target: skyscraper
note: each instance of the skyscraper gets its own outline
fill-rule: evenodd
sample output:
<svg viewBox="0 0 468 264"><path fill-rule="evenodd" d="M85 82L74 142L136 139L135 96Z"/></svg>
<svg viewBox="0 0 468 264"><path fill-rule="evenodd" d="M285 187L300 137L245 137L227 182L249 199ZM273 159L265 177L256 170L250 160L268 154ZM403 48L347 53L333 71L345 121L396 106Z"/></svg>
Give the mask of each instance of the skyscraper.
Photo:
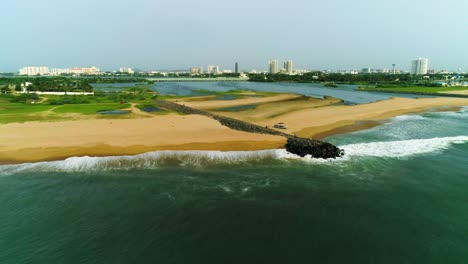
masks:
<svg viewBox="0 0 468 264"><path fill-rule="evenodd" d="M284 63L285 67L284 67L286 71L288 74L292 74L293 72L293 61L291 60L289 60Z"/></svg>
<svg viewBox="0 0 468 264"><path fill-rule="evenodd" d="M236 74L239 73L238 62L236 62L235 65L235 72Z"/></svg>
<svg viewBox="0 0 468 264"><path fill-rule="evenodd" d="M423 58L419 57L421 58L412 61L411 70L411 74L419 75L423 75L427 74L428 70L428 64L429 62L427 58Z"/></svg>
<svg viewBox="0 0 468 264"><path fill-rule="evenodd" d="M207 73L210 74L218 74L220 73L219 66L208 65L207 69Z"/></svg>
<svg viewBox="0 0 468 264"><path fill-rule="evenodd" d="M195 75L197 74L201 74L203 73L203 69L200 67L193 67L191 68L190 69L190 73Z"/></svg>
<svg viewBox="0 0 468 264"><path fill-rule="evenodd" d="M275 74L279 72L278 64L278 60L273 60L269 61L269 67L270 73Z"/></svg>

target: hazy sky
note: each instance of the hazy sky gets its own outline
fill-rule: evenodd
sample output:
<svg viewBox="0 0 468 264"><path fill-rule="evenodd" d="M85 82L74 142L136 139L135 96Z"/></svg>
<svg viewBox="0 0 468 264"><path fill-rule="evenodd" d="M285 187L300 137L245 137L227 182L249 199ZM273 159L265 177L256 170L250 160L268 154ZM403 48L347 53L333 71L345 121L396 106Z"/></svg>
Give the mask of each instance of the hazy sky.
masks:
<svg viewBox="0 0 468 264"><path fill-rule="evenodd" d="M95 65L106 70L117 69L123 65L141 69L182 69L194 66L219 65L223 68L233 68L235 60L239 62L241 69L266 69L268 59L293 59L296 67L306 69L359 69L363 67L390 68L392 63L403 69L409 69L410 60L421 56L430 58L430 68L456 70L460 68L468 71L468 15L468 0L322 0L239 0L235 1L211 0L79 0L1 0L0 9L0 71L15 71L24 65L62 67Z"/></svg>

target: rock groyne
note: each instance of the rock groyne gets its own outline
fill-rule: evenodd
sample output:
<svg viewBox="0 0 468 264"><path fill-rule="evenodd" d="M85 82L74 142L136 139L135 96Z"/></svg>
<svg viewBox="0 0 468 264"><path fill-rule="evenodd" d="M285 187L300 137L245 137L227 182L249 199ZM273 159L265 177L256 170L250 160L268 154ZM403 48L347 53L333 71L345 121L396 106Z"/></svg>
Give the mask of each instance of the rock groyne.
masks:
<svg viewBox="0 0 468 264"><path fill-rule="evenodd" d="M344 155L344 151L340 149L332 144L314 139L304 138L297 137L274 129L257 125L247 122L232 118L218 115L198 109L193 108L177 103L164 100L157 100L156 102L158 106L184 114L193 114L206 116L214 119L221 123L222 125L232 129L251 133L275 135L287 138L287 143L285 147L288 152L298 155L302 157L309 155L315 158L322 158L327 159L340 157Z"/></svg>

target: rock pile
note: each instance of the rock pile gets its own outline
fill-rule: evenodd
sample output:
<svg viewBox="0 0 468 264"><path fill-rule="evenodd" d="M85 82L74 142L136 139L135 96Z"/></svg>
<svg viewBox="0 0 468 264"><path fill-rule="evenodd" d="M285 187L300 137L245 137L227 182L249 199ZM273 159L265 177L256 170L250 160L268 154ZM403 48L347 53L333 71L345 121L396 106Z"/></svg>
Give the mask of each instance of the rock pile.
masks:
<svg viewBox="0 0 468 264"><path fill-rule="evenodd" d="M311 139L295 137L289 137L285 146L286 150L289 152L303 157L307 155L310 155L315 158L321 158L326 159L342 157L344 155L344 151L333 145L329 143Z"/></svg>

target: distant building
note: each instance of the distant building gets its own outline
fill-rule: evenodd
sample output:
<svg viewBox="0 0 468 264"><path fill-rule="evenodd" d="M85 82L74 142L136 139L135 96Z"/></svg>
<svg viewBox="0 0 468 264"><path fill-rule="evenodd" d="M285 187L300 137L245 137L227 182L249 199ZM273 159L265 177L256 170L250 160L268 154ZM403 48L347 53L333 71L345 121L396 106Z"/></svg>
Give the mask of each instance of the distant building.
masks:
<svg viewBox="0 0 468 264"><path fill-rule="evenodd" d="M287 60L289 61L285 61L284 64L284 68L286 72L286 73L291 74L293 73L293 61L291 60Z"/></svg>
<svg viewBox="0 0 468 264"><path fill-rule="evenodd" d="M370 68L362 68L361 71L361 73L369 74L372 73L372 69Z"/></svg>
<svg viewBox="0 0 468 264"><path fill-rule="evenodd" d="M428 68L429 60L426 58L418 58L420 59L413 60L411 66L411 72L409 73L416 75L424 75L428 73Z"/></svg>
<svg viewBox="0 0 468 264"><path fill-rule="evenodd" d="M100 69L97 68L93 66L94 67L86 68L81 68L61 69L55 68L49 69L49 67L45 67L43 66L41 67L25 67L21 69L20 68L19 74L22 75L27 75L31 76L36 75L49 75L70 74L86 74L91 75L100 73Z"/></svg>
<svg viewBox="0 0 468 264"><path fill-rule="evenodd" d="M50 72L49 68L44 66L38 67L34 67L28 66L30 67L25 67L19 70L19 74L22 75L27 75L31 76L36 75L46 75L50 74Z"/></svg>
<svg viewBox="0 0 468 264"><path fill-rule="evenodd" d="M273 74L275 74L279 72L278 61L279 60L273 60L269 61L269 72Z"/></svg>
<svg viewBox="0 0 468 264"><path fill-rule="evenodd" d="M235 73L239 73L239 67L237 66L239 66L237 61L235 64Z"/></svg>
<svg viewBox="0 0 468 264"><path fill-rule="evenodd" d="M68 73L73 74L82 75L80 74L93 75L98 74L100 73L100 69L94 66L93 66L89 68L85 68L75 67L68 70Z"/></svg>
<svg viewBox="0 0 468 264"><path fill-rule="evenodd" d="M200 67L193 67L191 68L190 69L190 73L195 75L200 74L201 74L203 73L203 69Z"/></svg>
<svg viewBox="0 0 468 264"><path fill-rule="evenodd" d="M208 65L207 69L207 73L210 74L218 74L220 73L219 66Z"/></svg>
<svg viewBox="0 0 468 264"><path fill-rule="evenodd" d="M134 70L131 68L129 68L123 67L119 69L119 72L122 73L130 74L134 74Z"/></svg>

